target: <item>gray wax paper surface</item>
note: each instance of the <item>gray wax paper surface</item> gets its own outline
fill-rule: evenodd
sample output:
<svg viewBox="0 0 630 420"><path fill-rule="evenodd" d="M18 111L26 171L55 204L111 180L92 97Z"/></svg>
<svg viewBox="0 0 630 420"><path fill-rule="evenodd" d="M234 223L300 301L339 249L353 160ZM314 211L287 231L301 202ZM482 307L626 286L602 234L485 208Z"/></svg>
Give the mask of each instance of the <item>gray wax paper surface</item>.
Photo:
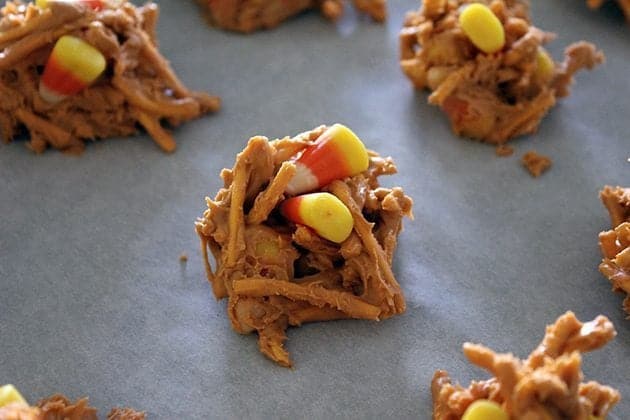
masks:
<svg viewBox="0 0 630 420"><path fill-rule="evenodd" d="M508 158L496 158L493 147L455 137L441 110L426 103L426 93L414 91L398 66L398 34L406 11L419 7L417 0L390 0L390 19L382 26L350 10L336 25L308 12L275 29L244 36L207 27L194 1L160 1L159 41L163 52L187 86L222 96L223 110L175 129L178 150L172 155L162 153L147 136L91 143L80 158L50 150L38 157L18 141L0 148L0 383L14 383L31 403L58 391L74 398L86 395L103 416L114 406L128 406L148 412L150 418L431 418L430 380L435 369L446 369L462 384L488 375L467 363L460 345L471 340L524 358L542 338L545 326L569 309L585 321L603 313L615 323L619 336L608 346L584 357L585 378L618 387L624 397L610 418L630 417L630 321L623 318L622 295L612 293L609 282L596 270L601 258L596 236L611 225L597 194L603 184L630 185L629 96L630 30L614 4L594 13L577 0L533 1L532 14L537 26L559 33L549 49L557 59L568 43L584 39L597 43L607 54L607 63L594 71L579 73L573 93L549 113L536 135L513 141L517 153ZM206 279L192 222L205 210L204 196L213 196L221 185L219 170L230 167L250 136L260 134L275 138L339 121L354 129L369 147L394 158L400 173L382 181L387 186L401 185L415 200L415 221L406 220L393 267L407 298L407 312L384 322L344 321L311 324L289 330L287 346L295 364L294 370L279 367L259 354L256 335L239 335L230 328L225 302L216 302ZM528 176L518 159L530 148L552 157L555 165L538 180ZM179 261L182 252L189 256L187 264Z"/></svg>

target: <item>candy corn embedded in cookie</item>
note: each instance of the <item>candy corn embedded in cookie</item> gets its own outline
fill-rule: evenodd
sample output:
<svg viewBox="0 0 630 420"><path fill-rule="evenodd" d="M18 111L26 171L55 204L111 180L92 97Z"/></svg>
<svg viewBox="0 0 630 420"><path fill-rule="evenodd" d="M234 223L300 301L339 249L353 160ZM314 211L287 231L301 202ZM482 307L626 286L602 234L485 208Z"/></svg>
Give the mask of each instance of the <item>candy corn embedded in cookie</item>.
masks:
<svg viewBox="0 0 630 420"><path fill-rule="evenodd" d="M308 147L296 160L296 173L287 186L286 191L289 195L294 195L315 190L335 180L345 178L367 170L369 163L369 158L365 146L352 130L340 124L334 124L323 133L312 146Z"/></svg>
<svg viewBox="0 0 630 420"><path fill-rule="evenodd" d="M478 3L473 3L463 9L459 17L459 22L463 31L475 46L485 53L493 53L502 49L505 44L505 33L501 22L488 6Z"/></svg>
<svg viewBox="0 0 630 420"><path fill-rule="evenodd" d="M71 36L63 36L57 41L47 62L40 82L39 91L41 97L48 102L55 103L80 92L94 82L104 71L106 67L105 57L95 48L81 39Z"/></svg>
<svg viewBox="0 0 630 420"><path fill-rule="evenodd" d="M540 81L544 82L548 82L553 76L555 69L555 64L553 60L550 56L548 52L542 47L538 47L536 58L536 66L535 75Z"/></svg>
<svg viewBox="0 0 630 420"><path fill-rule="evenodd" d="M281 206L281 213L289 220L297 224L301 224L310 227L320 236L333 242L340 243L347 239L353 228L353 218L348 208L335 196L329 193L322 192L307 194L291 198L283 202Z"/></svg>

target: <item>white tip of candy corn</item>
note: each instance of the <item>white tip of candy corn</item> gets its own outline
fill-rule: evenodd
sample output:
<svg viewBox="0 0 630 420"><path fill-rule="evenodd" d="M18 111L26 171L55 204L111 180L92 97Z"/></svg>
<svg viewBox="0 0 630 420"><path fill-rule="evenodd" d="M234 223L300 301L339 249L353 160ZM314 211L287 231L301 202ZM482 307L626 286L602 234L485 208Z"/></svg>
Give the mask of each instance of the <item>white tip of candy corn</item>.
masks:
<svg viewBox="0 0 630 420"><path fill-rule="evenodd" d="M286 188L286 192L290 195L295 195L301 192L316 189L318 186L319 182L317 178L308 167L303 164L299 162L296 162L296 172L295 174L288 184Z"/></svg>
<svg viewBox="0 0 630 420"><path fill-rule="evenodd" d="M44 83L39 83L39 93L42 98L47 102L53 104L57 103L65 99L68 96L59 94L46 87Z"/></svg>

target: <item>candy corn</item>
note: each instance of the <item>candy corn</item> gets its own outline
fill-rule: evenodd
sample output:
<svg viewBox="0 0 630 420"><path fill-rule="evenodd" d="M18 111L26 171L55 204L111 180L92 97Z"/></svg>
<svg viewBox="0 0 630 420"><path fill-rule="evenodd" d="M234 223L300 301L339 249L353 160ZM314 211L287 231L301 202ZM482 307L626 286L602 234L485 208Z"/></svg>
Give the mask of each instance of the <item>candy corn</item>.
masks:
<svg viewBox="0 0 630 420"><path fill-rule="evenodd" d="M48 102L55 103L60 101L67 97L78 93L92 83L102 74L106 67L106 61L104 57L98 50L79 38L68 36L63 36L57 42L47 62L40 82L39 91L41 97Z"/></svg>
<svg viewBox="0 0 630 420"><path fill-rule="evenodd" d="M505 31L500 21L490 8L483 4L479 3L474 3L465 7L459 17L459 21L461 28L474 45L485 53L494 53L502 49L505 44Z"/></svg>
<svg viewBox="0 0 630 420"><path fill-rule="evenodd" d="M353 228L353 218L348 208L335 196L329 193L312 193L291 198L283 202L281 206L281 212L283 216L292 222L310 227L320 236L333 242L340 243L347 239Z"/></svg>
<svg viewBox="0 0 630 420"><path fill-rule="evenodd" d="M305 149L296 161L296 173L287 186L286 193L293 195L315 190L337 179L342 179L349 176L355 175L366 170L369 164L369 159L366 148L358 137L348 128L340 124L335 124L325 131L314 144Z"/></svg>
<svg viewBox="0 0 630 420"><path fill-rule="evenodd" d="M81 3L85 5L94 10L99 11L104 9L107 5L107 1L95 0L36 0L36 5L41 8L48 8L49 4L54 2L77 3Z"/></svg>
<svg viewBox="0 0 630 420"><path fill-rule="evenodd" d="M14 403L26 403L25 399L22 396L19 392L14 386L9 384L10 385L5 385L0 387L0 407L2 407Z"/></svg>

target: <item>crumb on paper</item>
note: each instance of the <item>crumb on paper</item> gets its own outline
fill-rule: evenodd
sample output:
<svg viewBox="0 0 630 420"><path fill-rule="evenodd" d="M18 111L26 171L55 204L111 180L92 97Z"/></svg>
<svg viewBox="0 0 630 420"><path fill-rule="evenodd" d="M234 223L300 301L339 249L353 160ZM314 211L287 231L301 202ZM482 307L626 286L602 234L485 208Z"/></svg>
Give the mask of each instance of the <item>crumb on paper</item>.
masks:
<svg viewBox="0 0 630 420"><path fill-rule="evenodd" d="M544 172L550 168L552 164L552 160L548 157L540 154L533 150L526 153L522 158L522 162L523 164L533 177L538 177Z"/></svg>
<svg viewBox="0 0 630 420"><path fill-rule="evenodd" d="M513 147L509 146L510 145L500 144L502 145L498 145L495 149L495 154L500 157L508 157L512 155L513 155L514 151Z"/></svg>

